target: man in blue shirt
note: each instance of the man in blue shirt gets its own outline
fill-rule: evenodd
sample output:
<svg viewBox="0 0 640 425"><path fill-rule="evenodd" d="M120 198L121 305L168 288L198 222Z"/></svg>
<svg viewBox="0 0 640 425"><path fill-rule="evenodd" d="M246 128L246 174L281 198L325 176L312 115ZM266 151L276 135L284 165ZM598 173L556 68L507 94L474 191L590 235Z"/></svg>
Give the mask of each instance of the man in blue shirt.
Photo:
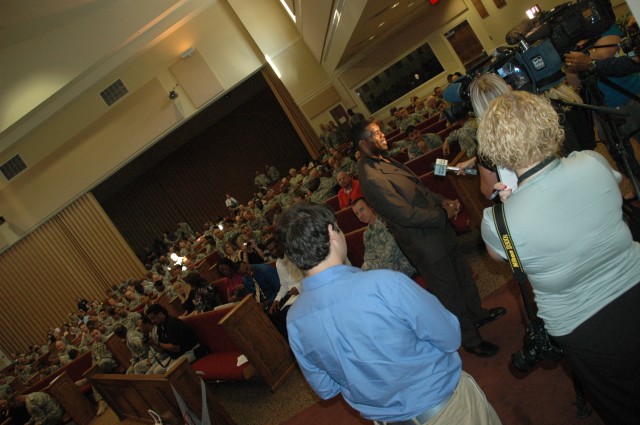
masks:
<svg viewBox="0 0 640 425"><path fill-rule="evenodd" d="M328 399L340 393L349 404L377 424L501 424L499 418L471 376L461 370L461 361L457 351L461 342L461 331L457 318L444 308L437 299L403 274L388 270L363 271L343 264L347 254L346 238L337 225L333 211L326 205L300 203L284 211L278 222L277 239L292 263L307 273L302 283L303 290L289 311L287 321L290 345L308 382L321 398Z"/></svg>

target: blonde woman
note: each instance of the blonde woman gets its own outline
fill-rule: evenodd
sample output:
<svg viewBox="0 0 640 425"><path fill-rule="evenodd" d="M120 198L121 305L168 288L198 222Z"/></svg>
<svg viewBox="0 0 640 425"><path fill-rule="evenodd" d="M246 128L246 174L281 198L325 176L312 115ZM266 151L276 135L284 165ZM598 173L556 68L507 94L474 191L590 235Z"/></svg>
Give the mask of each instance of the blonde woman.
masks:
<svg viewBox="0 0 640 425"><path fill-rule="evenodd" d="M564 351L574 373L592 397L594 407L607 424L635 424L640 416L640 335L637 328L640 321L640 244L634 241L621 213L622 198L618 185L621 177L600 154L590 151L573 152L564 159L558 156L565 137L558 115L547 99L524 92L513 91L494 100L484 114L478 129L479 153L493 163L514 171L518 177L518 189L504 203L506 222L523 267L533 288L539 317L544 320L547 331ZM490 210L483 211L482 235L490 255L495 259L504 260L506 256Z"/></svg>

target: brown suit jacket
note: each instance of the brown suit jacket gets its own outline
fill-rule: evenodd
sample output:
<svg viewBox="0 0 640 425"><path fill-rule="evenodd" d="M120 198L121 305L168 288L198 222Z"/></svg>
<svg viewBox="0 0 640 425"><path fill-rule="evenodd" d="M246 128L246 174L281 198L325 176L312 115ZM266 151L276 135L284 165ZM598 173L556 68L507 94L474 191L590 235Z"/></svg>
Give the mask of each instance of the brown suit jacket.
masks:
<svg viewBox="0 0 640 425"><path fill-rule="evenodd" d="M369 205L383 217L398 244L405 254L418 269L441 259L456 245L456 235L447 218L446 212L441 206L443 197L428 190L418 177L401 163L391 160L390 164L376 158L364 157L358 163L358 177L362 191Z"/></svg>

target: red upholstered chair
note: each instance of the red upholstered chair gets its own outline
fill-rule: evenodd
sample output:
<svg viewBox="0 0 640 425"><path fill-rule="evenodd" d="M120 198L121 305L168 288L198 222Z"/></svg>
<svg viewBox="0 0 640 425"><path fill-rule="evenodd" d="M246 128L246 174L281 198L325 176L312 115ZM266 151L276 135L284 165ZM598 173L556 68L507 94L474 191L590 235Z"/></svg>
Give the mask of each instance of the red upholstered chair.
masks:
<svg viewBox="0 0 640 425"><path fill-rule="evenodd" d="M194 371L202 373L202 378L206 381L244 381L248 379L255 373L255 369L247 362L239 366L237 365L238 357L243 354L237 346L218 323L224 317L232 310L231 306L183 318L183 321L193 328L200 343L208 348L210 353L192 363L191 367Z"/></svg>
<svg viewBox="0 0 640 425"><path fill-rule="evenodd" d="M361 228L345 234L345 237L348 249L348 257L351 264L356 267L361 267L364 261L364 244L363 235L366 230L366 226Z"/></svg>
<svg viewBox="0 0 640 425"><path fill-rule="evenodd" d="M361 228L365 226L364 224L360 222L352 210L350 206L337 212L336 215L337 223L340 228L345 234Z"/></svg>

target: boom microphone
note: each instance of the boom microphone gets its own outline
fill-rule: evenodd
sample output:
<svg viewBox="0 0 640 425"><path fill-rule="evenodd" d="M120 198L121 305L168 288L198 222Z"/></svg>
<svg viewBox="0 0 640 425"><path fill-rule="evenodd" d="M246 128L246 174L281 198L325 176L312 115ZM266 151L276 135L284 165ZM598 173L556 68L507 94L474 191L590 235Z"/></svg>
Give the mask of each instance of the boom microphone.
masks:
<svg viewBox="0 0 640 425"><path fill-rule="evenodd" d="M506 43L510 45L517 45L522 37L523 37L533 29L536 25L536 21L526 18L515 26L506 34L505 39Z"/></svg>

